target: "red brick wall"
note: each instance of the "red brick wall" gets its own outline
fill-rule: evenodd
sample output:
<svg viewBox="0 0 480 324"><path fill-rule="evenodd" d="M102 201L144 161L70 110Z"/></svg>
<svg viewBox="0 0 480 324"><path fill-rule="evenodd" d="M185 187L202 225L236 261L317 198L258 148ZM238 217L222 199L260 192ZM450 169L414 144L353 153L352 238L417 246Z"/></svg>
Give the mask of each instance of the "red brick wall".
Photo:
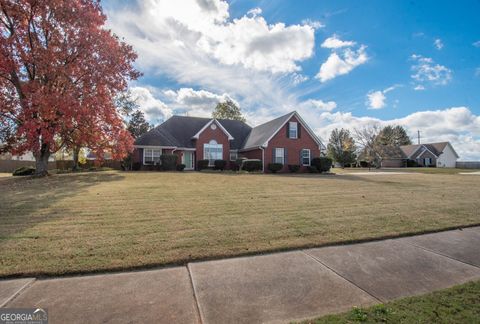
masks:
<svg viewBox="0 0 480 324"><path fill-rule="evenodd" d="M133 162L139 162L143 164L143 149L139 148L135 148L133 154Z"/></svg>
<svg viewBox="0 0 480 324"><path fill-rule="evenodd" d="M296 165L300 165L300 151L303 149L310 149L311 157L312 158L321 156L319 146L304 127L300 123L294 115L288 122L298 122L298 126L301 128L300 133L300 138L296 139L291 139L287 137L287 131L288 123L269 141L268 146L265 150L265 172L268 172L268 164L272 163L273 151L274 148L287 148L287 159L281 172L288 172L288 164ZM305 171L305 167L302 167L301 171Z"/></svg>
<svg viewBox="0 0 480 324"><path fill-rule="evenodd" d="M207 144L213 139L219 144L223 144L223 160L229 161L230 141L229 143L228 136L218 127L213 131L209 125L199 136L199 138L196 142L196 161L204 159L203 152L204 154L204 144L207 143Z"/></svg>
<svg viewBox="0 0 480 324"><path fill-rule="evenodd" d="M253 150L246 151L242 152L239 152L239 157L244 157L248 159L257 159L262 160L262 151L259 149L255 149Z"/></svg>

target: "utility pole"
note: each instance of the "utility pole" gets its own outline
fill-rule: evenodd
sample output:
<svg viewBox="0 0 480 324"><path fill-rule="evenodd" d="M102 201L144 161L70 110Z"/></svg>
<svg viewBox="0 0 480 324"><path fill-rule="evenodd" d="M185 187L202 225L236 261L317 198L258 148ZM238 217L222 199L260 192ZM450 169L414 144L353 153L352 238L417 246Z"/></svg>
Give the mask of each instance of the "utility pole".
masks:
<svg viewBox="0 0 480 324"><path fill-rule="evenodd" d="M420 144L420 130L416 131L418 132L417 139L418 137L418 144Z"/></svg>

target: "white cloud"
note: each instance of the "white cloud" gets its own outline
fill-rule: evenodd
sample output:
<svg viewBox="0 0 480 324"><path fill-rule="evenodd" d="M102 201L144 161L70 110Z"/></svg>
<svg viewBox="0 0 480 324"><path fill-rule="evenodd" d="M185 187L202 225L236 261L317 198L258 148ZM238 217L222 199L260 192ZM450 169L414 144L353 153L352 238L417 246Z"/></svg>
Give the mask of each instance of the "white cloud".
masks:
<svg viewBox="0 0 480 324"><path fill-rule="evenodd" d="M307 25L293 25L287 26L283 23L268 24L261 15L261 9L257 8L250 10L247 15L233 20L229 18L229 6L227 2L218 0L185 0L182 5L170 0L147 0L137 2L138 9L133 10L129 8L109 13L110 24L114 31L127 39L140 53L139 61L145 67L164 65L165 56L161 52L167 52L166 47L172 47L171 51L178 51L181 56L187 56L195 61L191 63L199 65L203 63L199 58L214 60L225 65L240 65L249 69L278 73L291 72L301 70L297 63L312 56L314 44L314 29ZM192 52L199 52L196 56Z"/></svg>
<svg viewBox="0 0 480 324"><path fill-rule="evenodd" d="M238 105L240 104L232 98L232 97L225 93L221 95L204 90L195 90L191 88L182 88L176 91L170 89L165 91L164 94L168 102L169 106L173 107L178 112L184 113L187 112L190 116L210 117L214 109L219 102L224 102L227 100L231 100Z"/></svg>
<svg viewBox="0 0 480 324"><path fill-rule="evenodd" d="M478 41L477 41L471 44L474 46L480 48L480 40Z"/></svg>
<svg viewBox="0 0 480 324"><path fill-rule="evenodd" d="M314 29L324 28L325 26L326 25L321 22L316 20L307 19L303 19L305 20L302 20L302 25L306 25L312 27Z"/></svg>
<svg viewBox="0 0 480 324"><path fill-rule="evenodd" d="M332 101L325 102L325 101L314 99L309 99L299 104L300 109L303 110L309 109L312 111L325 111L330 112L337 108L337 106L336 102Z"/></svg>
<svg viewBox="0 0 480 324"><path fill-rule="evenodd" d="M441 39L435 39L434 43L434 47L435 46L437 50L441 50L444 46L444 45Z"/></svg>
<svg viewBox="0 0 480 324"><path fill-rule="evenodd" d="M367 97L369 109L381 109L385 107L386 103L385 104L386 98L385 94L381 91L374 91L367 94Z"/></svg>
<svg viewBox="0 0 480 324"><path fill-rule="evenodd" d="M109 28L132 45L139 55L136 65L138 69L152 77L167 78L183 86L203 89L217 93L228 93L236 98L246 110L273 107L283 110L297 102L292 90L296 84L304 81L306 77L295 77L295 73L301 74L298 63L312 56L314 44L314 29L307 25L287 25L282 23L268 24L257 10L236 19L230 19L228 2L218 0L184 0L181 6L177 2L166 0L137 0L135 4L130 5L107 12Z"/></svg>
<svg viewBox="0 0 480 324"><path fill-rule="evenodd" d="M323 139L328 139L332 130L336 128L345 128L352 131L356 128L360 128L364 126L373 125L385 126L395 124L401 125L405 127L412 140L416 140L416 132L420 129L422 136L422 142L431 142L450 141L462 160L480 160L480 116L475 115L466 107L453 107L445 109L422 111L413 113L402 118L387 120L369 117L358 117L349 112L330 112L316 113L311 110L299 110L302 115L309 123L318 135Z"/></svg>
<svg viewBox="0 0 480 324"><path fill-rule="evenodd" d="M412 73L411 78L416 81L416 86L420 85L424 87L427 82L434 85L445 85L449 83L452 77L452 70L442 65L436 63L430 58L415 54L410 57L416 63L411 67Z"/></svg>
<svg viewBox="0 0 480 324"><path fill-rule="evenodd" d="M151 90L146 87L135 86L130 89L133 97L138 105L140 110L144 112L146 119L150 122L156 124L162 122L172 116L172 110L165 103L158 99L154 97Z"/></svg>
<svg viewBox="0 0 480 324"><path fill-rule="evenodd" d="M334 49L345 47L350 47L355 45L356 43L352 41L343 41L338 38L337 35L334 34L334 35L326 39L321 45L321 47L325 48Z"/></svg>
<svg viewBox="0 0 480 324"><path fill-rule="evenodd" d="M297 85L306 81L309 80L309 77L301 74L295 73L293 73L292 76L292 81L294 85Z"/></svg>
<svg viewBox="0 0 480 324"><path fill-rule="evenodd" d="M247 14L253 17L255 17L261 14L262 13L262 9L257 7L258 8L254 8L248 11Z"/></svg>
<svg viewBox="0 0 480 324"><path fill-rule="evenodd" d="M347 74L351 71L358 66L363 64L367 62L369 58L368 57L365 50L366 46L362 45L358 50L351 50L349 47L339 54L336 52L332 52L326 61L321 65L320 70L316 76L321 82L325 82L338 76L341 75Z"/></svg>
<svg viewBox="0 0 480 324"><path fill-rule="evenodd" d="M385 94L399 87L399 85L394 85L383 90L377 91L370 91L367 95L367 103L368 109L381 109L385 107L386 105L386 99L387 99Z"/></svg>
<svg viewBox="0 0 480 324"><path fill-rule="evenodd" d="M415 91L421 91L425 90L425 87L422 85L416 85L414 88Z"/></svg>

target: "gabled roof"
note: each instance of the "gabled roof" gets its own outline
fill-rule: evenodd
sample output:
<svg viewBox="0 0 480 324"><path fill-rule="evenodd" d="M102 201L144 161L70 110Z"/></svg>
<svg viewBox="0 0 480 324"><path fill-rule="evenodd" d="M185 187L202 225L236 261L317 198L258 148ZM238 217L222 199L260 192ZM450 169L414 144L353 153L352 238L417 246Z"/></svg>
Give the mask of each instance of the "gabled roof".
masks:
<svg viewBox="0 0 480 324"><path fill-rule="evenodd" d="M293 115L295 113L293 112L280 117L279 117L268 122L260 125L252 129L243 146L244 149L253 148L257 148L264 145Z"/></svg>
<svg viewBox="0 0 480 324"><path fill-rule="evenodd" d="M157 146L181 148L194 148L195 140L204 129L214 122L218 125L221 129L230 139L230 148L233 150L257 148L268 144L268 142L288 121L291 117L295 116L303 127L318 144L319 146L323 146L321 141L297 113L295 111L290 113L253 128L253 129L245 123L237 120L219 119L179 116L174 116L140 137L135 142L135 146Z"/></svg>
<svg viewBox="0 0 480 324"><path fill-rule="evenodd" d="M224 128L222 124L215 119L212 119L204 125L192 138L197 139L199 139L200 134L212 124L216 124L227 136L229 140L233 140L234 139L232 135Z"/></svg>
<svg viewBox="0 0 480 324"><path fill-rule="evenodd" d="M411 145L405 145L400 147L407 157L408 158L410 158L416 154L421 152L425 149L429 151L437 157L441 155L443 152L446 146L449 145L449 142L440 142L436 143L430 143ZM452 149L457 156L458 156L455 151L454 151L452 146Z"/></svg>
<svg viewBox="0 0 480 324"><path fill-rule="evenodd" d="M135 145L140 146L156 146L175 147L194 148L194 142L193 137L208 124L212 122L212 118L206 118L182 116L173 116L166 121L140 137L135 141ZM243 122L234 120L220 119L216 121L234 138L231 142L231 149L240 149L241 145L250 132L251 127Z"/></svg>

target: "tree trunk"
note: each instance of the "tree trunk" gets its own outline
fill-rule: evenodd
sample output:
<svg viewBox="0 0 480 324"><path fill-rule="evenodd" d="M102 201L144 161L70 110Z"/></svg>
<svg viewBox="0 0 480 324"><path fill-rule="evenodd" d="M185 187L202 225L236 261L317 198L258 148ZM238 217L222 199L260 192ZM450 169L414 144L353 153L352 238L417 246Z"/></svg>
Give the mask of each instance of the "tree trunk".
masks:
<svg viewBox="0 0 480 324"><path fill-rule="evenodd" d="M79 168L79 158L80 148L74 148L73 153L73 164L72 169L73 171L77 171Z"/></svg>
<svg viewBox="0 0 480 324"><path fill-rule="evenodd" d="M48 146L49 145L43 144L41 146L40 152L38 152L35 156L36 168L34 176L37 177L44 177L44 176L48 175L48 162L50 154L50 152Z"/></svg>

